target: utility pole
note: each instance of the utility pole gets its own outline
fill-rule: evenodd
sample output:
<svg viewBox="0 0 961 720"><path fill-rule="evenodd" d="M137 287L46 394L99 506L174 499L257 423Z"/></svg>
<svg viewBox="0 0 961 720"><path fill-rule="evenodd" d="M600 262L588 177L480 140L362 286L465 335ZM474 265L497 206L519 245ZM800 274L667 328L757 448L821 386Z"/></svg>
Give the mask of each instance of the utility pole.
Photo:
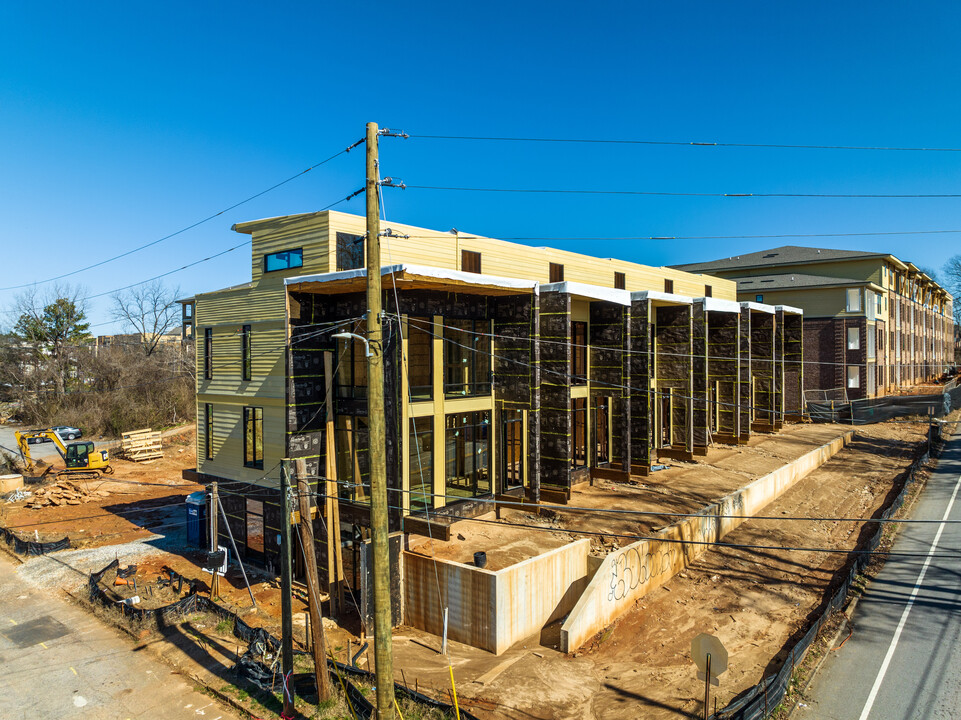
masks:
<svg viewBox="0 0 961 720"><path fill-rule="evenodd" d="M392 656L391 615L389 588L388 503L386 481L386 441L385 422L383 348L381 319L382 303L379 202L380 176L378 156L379 132L377 123L368 123L366 127L366 200L367 242L367 337L370 351L368 375L368 406L371 503L370 519L372 536L374 631L377 720L391 720L394 716L394 686Z"/></svg>
<svg viewBox="0 0 961 720"><path fill-rule="evenodd" d="M280 525L281 535L281 571L282 629L281 638L282 662L281 666L284 680L282 684L283 696L283 714L288 717L294 717L294 706L293 689L286 681L292 676L293 666L293 650L292 605L291 601L292 587L292 577L291 558L292 554L291 537L291 519L292 513L290 487L290 459L284 459L282 463L280 488L281 494L282 513Z"/></svg>
<svg viewBox="0 0 961 720"><path fill-rule="evenodd" d="M216 480L211 483L211 526L210 549L211 553L216 553L218 550L219 532L218 523L218 511L219 505L218 484ZM212 572L210 598L219 597L219 576L216 567L212 567Z"/></svg>
<svg viewBox="0 0 961 720"><path fill-rule="evenodd" d="M319 582L310 505L310 492L306 474L306 461L302 459L294 459L294 468L297 485L300 517L299 530L303 549L308 588L311 640L315 669L315 676L319 703L328 700L331 695L331 691L327 666L325 639L319 593Z"/></svg>

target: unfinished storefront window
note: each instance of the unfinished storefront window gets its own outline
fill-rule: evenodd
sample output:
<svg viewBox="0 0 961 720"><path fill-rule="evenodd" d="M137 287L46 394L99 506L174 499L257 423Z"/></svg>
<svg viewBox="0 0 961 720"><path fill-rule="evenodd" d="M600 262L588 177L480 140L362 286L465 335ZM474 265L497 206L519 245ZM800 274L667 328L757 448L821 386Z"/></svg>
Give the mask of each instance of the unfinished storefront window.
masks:
<svg viewBox="0 0 961 720"><path fill-rule="evenodd" d="M452 397L482 396L491 394L491 361L490 322L486 320L453 320L445 320L444 335L445 395Z"/></svg>
<svg viewBox="0 0 961 720"><path fill-rule="evenodd" d="M245 381L250 381L252 376L252 361L251 338L251 325L244 325L242 328L241 339L242 349L242 379Z"/></svg>
<svg viewBox="0 0 961 720"><path fill-rule="evenodd" d="M505 490L523 486L524 482L523 423L523 412L519 410L503 410L502 415L502 423L501 456L503 460L503 475Z"/></svg>
<svg viewBox="0 0 961 720"><path fill-rule="evenodd" d="M259 560L263 559L264 551L264 506L263 501L247 499L245 523L246 529L246 538L245 555L249 558Z"/></svg>
<svg viewBox="0 0 961 720"><path fill-rule="evenodd" d="M335 428L336 463L339 494L341 498L354 502L361 503L369 503L370 473L368 421L364 416L338 415L336 419Z"/></svg>
<svg viewBox="0 0 961 720"><path fill-rule="evenodd" d="M572 385L583 385L587 383L587 322L571 322L571 366L570 371Z"/></svg>
<svg viewBox="0 0 961 720"><path fill-rule="evenodd" d="M336 252L337 270L340 271L364 268L365 256L364 236L351 234L342 232L336 232Z"/></svg>
<svg viewBox="0 0 961 720"><path fill-rule="evenodd" d="M367 399L367 376L368 362L365 343L359 340L351 339L337 339L337 354L334 359L335 365L335 393L338 398L357 399ZM362 336L366 334L366 322L361 322L350 331Z"/></svg>
<svg viewBox="0 0 961 720"><path fill-rule="evenodd" d="M433 508L433 417L428 417L410 418L409 447L409 507L411 513Z"/></svg>
<svg viewBox="0 0 961 720"><path fill-rule="evenodd" d="M432 344L433 346L432 320L428 318L410 318L408 322L408 355L407 359L409 391L412 401L428 401L432 399L432 394L433 375L432 371L433 359Z"/></svg>
<svg viewBox="0 0 961 720"><path fill-rule="evenodd" d="M573 438L571 467L575 469L587 467L587 398L576 398L571 400L571 406Z"/></svg>
<svg viewBox="0 0 961 720"><path fill-rule="evenodd" d="M475 497L491 493L490 411L473 412L452 414L446 416L446 442L445 453L447 495L458 497Z"/></svg>
<svg viewBox="0 0 961 720"><path fill-rule="evenodd" d="M594 465L599 466L607 465L610 461L609 443L610 433L610 397L599 397L594 399L594 422L593 431Z"/></svg>

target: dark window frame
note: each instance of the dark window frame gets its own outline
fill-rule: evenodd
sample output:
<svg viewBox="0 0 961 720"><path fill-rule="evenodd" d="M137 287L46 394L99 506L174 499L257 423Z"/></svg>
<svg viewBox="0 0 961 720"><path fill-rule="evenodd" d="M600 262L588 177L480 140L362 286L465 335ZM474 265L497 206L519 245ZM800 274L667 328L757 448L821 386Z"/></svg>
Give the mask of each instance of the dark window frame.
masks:
<svg viewBox="0 0 961 720"><path fill-rule="evenodd" d="M214 424L213 405L210 403L205 403L205 415L204 419L205 435L205 459L213 459L213 430Z"/></svg>
<svg viewBox="0 0 961 720"><path fill-rule="evenodd" d="M587 414L588 406L586 398L571 398L571 469L575 470L588 467L588 451Z"/></svg>
<svg viewBox="0 0 961 720"><path fill-rule="evenodd" d="M564 282L564 264L549 262L549 283Z"/></svg>
<svg viewBox="0 0 961 720"><path fill-rule="evenodd" d="M674 294L674 283L673 279L665 278L664 281L664 292L670 294Z"/></svg>
<svg viewBox="0 0 961 720"><path fill-rule="evenodd" d="M204 379L212 379L213 375L213 367L212 363L213 349L212 345L213 339L213 328L208 327L204 329Z"/></svg>
<svg viewBox="0 0 961 720"><path fill-rule="evenodd" d="M763 295L759 294L755 296L755 302L759 303L763 303Z"/></svg>
<svg viewBox="0 0 961 720"><path fill-rule="evenodd" d="M254 406L243 406L243 435L244 457L244 467L263 470L264 465L263 415L263 408Z"/></svg>
<svg viewBox="0 0 961 720"><path fill-rule="evenodd" d="M447 398L475 397L488 396L492 394L492 370L491 321L486 319L451 319L444 322L444 393ZM454 380L456 369L466 367L466 380ZM468 327L459 327L462 323Z"/></svg>
<svg viewBox="0 0 961 720"><path fill-rule="evenodd" d="M271 253L266 253L263 257L263 273L278 272L303 267L303 248L293 248ZM272 259L282 260L283 265L276 267L270 267Z"/></svg>
<svg viewBox="0 0 961 720"><path fill-rule="evenodd" d="M434 476L434 447L433 416L409 417L408 433L409 495L409 512L418 512L434 508L433 482Z"/></svg>
<svg viewBox="0 0 961 720"><path fill-rule="evenodd" d="M433 399L433 382L434 378L433 367L433 319L422 317L409 317L407 337L408 349L407 365L408 383L408 391L412 402L429 401ZM426 339L426 358L419 357L420 344L414 342L414 337ZM421 373L413 372L426 368L426 378L419 377ZM414 380L426 379L426 384L415 384Z"/></svg>
<svg viewBox="0 0 961 720"><path fill-rule="evenodd" d="M594 466L605 466L611 463L610 450L611 410L611 397L594 397L594 411L592 440L593 456L592 461Z"/></svg>
<svg viewBox="0 0 961 720"><path fill-rule="evenodd" d="M712 285L705 284L705 297L713 297L713 289Z"/></svg>
<svg viewBox="0 0 961 720"><path fill-rule="evenodd" d="M493 490L492 479L492 456L491 411L486 410L457 413L448 413L445 418L445 495L458 497L468 499L491 494ZM454 471L454 482L452 482L452 467ZM467 495L460 495L458 491L464 491ZM467 422L457 422L465 417ZM449 453L453 449L454 453L453 458Z"/></svg>
<svg viewBox="0 0 961 720"><path fill-rule="evenodd" d="M482 260L481 254L480 252L463 249L462 251L461 262L461 271L466 272L481 274Z"/></svg>
<svg viewBox="0 0 961 720"><path fill-rule="evenodd" d="M342 271L365 268L366 255L366 236L340 232L336 232L336 271ZM360 246L359 253L356 247Z"/></svg>
<svg viewBox="0 0 961 720"><path fill-rule="evenodd" d="M626 289L626 274L622 272L614 272L614 289Z"/></svg>
<svg viewBox="0 0 961 720"><path fill-rule="evenodd" d="M251 332L251 325L242 325L241 339L242 363L242 381L250 381L252 377L252 363Z"/></svg>
<svg viewBox="0 0 961 720"><path fill-rule="evenodd" d="M571 343L570 380L572 385L586 385L588 380L588 323L583 321L571 321Z"/></svg>
<svg viewBox="0 0 961 720"><path fill-rule="evenodd" d="M525 457L524 448L524 423L523 410L506 410L502 411L501 424L501 449L503 481L504 490L510 490L524 486ZM516 450L515 461L512 466L511 459Z"/></svg>

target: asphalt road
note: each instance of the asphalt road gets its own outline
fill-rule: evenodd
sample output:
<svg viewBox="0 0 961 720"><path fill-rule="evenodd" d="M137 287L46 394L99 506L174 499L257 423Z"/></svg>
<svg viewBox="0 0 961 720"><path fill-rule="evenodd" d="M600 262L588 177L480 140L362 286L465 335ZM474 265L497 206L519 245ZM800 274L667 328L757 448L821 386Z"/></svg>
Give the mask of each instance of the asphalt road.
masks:
<svg viewBox="0 0 961 720"><path fill-rule="evenodd" d="M937 720L961 717L961 525L942 523L943 519L961 523L961 436L957 435L948 443L939 465L914 510L912 518L939 521L931 524L905 525L892 550L922 555L917 558L890 558L879 576L870 584L855 611L852 635L828 656L796 716L808 720Z"/></svg>
<svg viewBox="0 0 961 720"><path fill-rule="evenodd" d="M226 711L210 697L195 691L183 678L142 650L135 650L131 641L79 608L57 597L34 590L19 581L12 561L0 554L0 716L6 720L32 720L43 719L74 720L237 720L237 715Z"/></svg>
<svg viewBox="0 0 961 720"><path fill-rule="evenodd" d="M31 456L35 459L41 459L47 461L61 458L60 457L53 442L30 444ZM17 428L10 426L0 426L0 449L15 455L19 455L18 448L14 433Z"/></svg>

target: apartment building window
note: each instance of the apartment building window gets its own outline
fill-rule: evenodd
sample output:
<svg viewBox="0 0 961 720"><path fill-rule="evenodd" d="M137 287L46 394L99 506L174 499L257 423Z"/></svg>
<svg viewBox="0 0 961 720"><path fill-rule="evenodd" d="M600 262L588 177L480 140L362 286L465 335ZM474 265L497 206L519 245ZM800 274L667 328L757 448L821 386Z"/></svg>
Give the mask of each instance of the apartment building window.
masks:
<svg viewBox="0 0 961 720"><path fill-rule="evenodd" d="M755 301L758 303L763 303L763 295L759 294L755 296Z"/></svg>
<svg viewBox="0 0 961 720"><path fill-rule="evenodd" d="M570 370L571 380L571 384L578 385L582 385L587 383L587 322L571 322L571 365Z"/></svg>
<svg viewBox="0 0 961 720"><path fill-rule="evenodd" d="M609 446L610 424L610 397L599 397L594 399L594 417L593 434L594 462L595 466L607 465L610 460Z"/></svg>
<svg viewBox="0 0 961 720"><path fill-rule="evenodd" d="M204 434L205 450L204 457L209 460L213 458L213 444L214 422L213 405L206 402L204 410Z"/></svg>
<svg viewBox="0 0 961 720"><path fill-rule="evenodd" d="M340 497L356 503L369 503L370 473L369 434L367 418L359 416L337 415L335 426L335 457Z"/></svg>
<svg viewBox="0 0 961 720"><path fill-rule="evenodd" d="M713 297L713 289L711 285L705 285L704 296L707 297Z"/></svg>
<svg viewBox="0 0 961 720"><path fill-rule="evenodd" d="M433 347L432 318L408 318L408 379L410 396L412 401L432 400L433 380Z"/></svg>
<svg viewBox="0 0 961 720"><path fill-rule="evenodd" d="M341 271L364 268L365 264L365 237L362 235L357 235L341 232L336 232L336 252L337 270Z"/></svg>
<svg viewBox="0 0 961 720"><path fill-rule="evenodd" d="M276 252L264 255L264 272L271 272L303 267L303 250L298 248Z"/></svg>
<svg viewBox="0 0 961 720"><path fill-rule="evenodd" d="M244 407L243 411L244 433L244 467L263 469L263 408L257 407Z"/></svg>
<svg viewBox="0 0 961 720"><path fill-rule="evenodd" d="M410 419L409 446L409 485L410 491L409 506L411 513L434 507L433 495L433 417L418 417Z"/></svg>
<svg viewBox="0 0 961 720"><path fill-rule="evenodd" d="M876 356L876 331L872 328L868 328L866 335L866 351L868 359L874 359Z"/></svg>
<svg viewBox="0 0 961 720"><path fill-rule="evenodd" d="M490 395L491 389L491 351L490 322L486 320L445 320L444 337L444 362L445 368L444 389L447 396L458 397Z"/></svg>
<svg viewBox="0 0 961 720"><path fill-rule="evenodd" d="M876 315L879 317L883 317L884 303L886 299L882 294L878 293L875 297L876 301Z"/></svg>
<svg viewBox="0 0 961 720"><path fill-rule="evenodd" d="M664 278L664 293L674 293L674 282L672 279L668 279Z"/></svg>
<svg viewBox="0 0 961 720"><path fill-rule="evenodd" d="M855 327L849 327L847 330L847 350L856 350L860 349L860 337L859 328Z"/></svg>
<svg viewBox="0 0 961 720"><path fill-rule="evenodd" d="M564 282L564 264L550 263L549 272L549 282L553 283L558 282Z"/></svg>
<svg viewBox="0 0 961 720"><path fill-rule="evenodd" d="M204 379L212 379L212 343L213 329L208 327L204 329Z"/></svg>
<svg viewBox="0 0 961 720"><path fill-rule="evenodd" d="M462 250L461 270L466 272L481 274L481 253L467 250Z"/></svg>
<svg viewBox="0 0 961 720"><path fill-rule="evenodd" d="M576 398L571 400L571 421L573 441L572 447L571 468L576 469L587 467L587 398Z"/></svg>
<svg viewBox="0 0 961 720"><path fill-rule="evenodd" d="M856 288L850 288L846 290L846 312L861 312L861 298L860 289Z"/></svg>
<svg viewBox="0 0 961 720"><path fill-rule="evenodd" d="M626 278L625 273L619 272L614 272L614 287L617 289L626 289Z"/></svg>
<svg viewBox="0 0 961 720"><path fill-rule="evenodd" d="M856 366L847 366L847 388L852 389L860 388L860 368Z"/></svg>
<svg viewBox="0 0 961 720"><path fill-rule="evenodd" d="M483 411L451 414L446 417L445 459L446 469L446 494L461 497L477 497L491 492L490 415L490 411Z"/></svg>
<svg viewBox="0 0 961 720"><path fill-rule="evenodd" d="M252 376L252 363L251 340L251 325L243 325L241 336L242 352L242 379L245 381L250 381Z"/></svg>
<svg viewBox="0 0 961 720"><path fill-rule="evenodd" d="M866 316L868 320L875 320L876 318L875 314L876 306L874 295L873 291L867 289L864 291Z"/></svg>
<svg viewBox="0 0 961 720"><path fill-rule="evenodd" d="M363 399L367 398L367 387L368 383L367 374L368 365L366 344L362 341L349 338L337 339L337 348L335 378L335 393L338 398ZM366 333L366 322L361 322L351 331L362 336Z"/></svg>

